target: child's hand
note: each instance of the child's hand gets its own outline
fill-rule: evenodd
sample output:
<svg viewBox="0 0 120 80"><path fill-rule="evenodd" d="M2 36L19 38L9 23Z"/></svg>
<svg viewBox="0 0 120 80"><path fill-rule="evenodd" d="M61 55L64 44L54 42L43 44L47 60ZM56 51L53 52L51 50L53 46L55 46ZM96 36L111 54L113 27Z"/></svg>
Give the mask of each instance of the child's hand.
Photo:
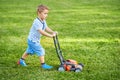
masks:
<svg viewBox="0 0 120 80"><path fill-rule="evenodd" d="M58 32L56 31L52 32L57 35L58 35Z"/></svg>
<svg viewBox="0 0 120 80"><path fill-rule="evenodd" d="M59 34L58 33L56 30L55 32L53 32L52 36L53 34L53 38L54 37Z"/></svg>

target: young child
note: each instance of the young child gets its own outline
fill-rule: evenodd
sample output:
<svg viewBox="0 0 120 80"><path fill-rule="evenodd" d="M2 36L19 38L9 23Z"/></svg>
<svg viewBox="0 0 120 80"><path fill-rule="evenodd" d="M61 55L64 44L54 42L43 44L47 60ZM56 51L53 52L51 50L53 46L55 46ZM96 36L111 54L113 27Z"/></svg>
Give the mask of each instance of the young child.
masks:
<svg viewBox="0 0 120 80"><path fill-rule="evenodd" d="M39 56L40 64L41 62L41 67L45 69L50 69L53 67L51 66L46 64L45 61L44 57L45 53L45 52L44 48L40 45L40 39L42 35L52 38L55 36L56 36L56 32L51 29L47 26L47 24L45 20L48 15L48 11L49 11L48 7L43 5L39 5L37 9L37 14L38 16L34 21L30 30L28 38L28 46L26 50L20 59L17 63L18 64L23 66L27 66L24 60L26 59L29 54L32 55L35 53Z"/></svg>

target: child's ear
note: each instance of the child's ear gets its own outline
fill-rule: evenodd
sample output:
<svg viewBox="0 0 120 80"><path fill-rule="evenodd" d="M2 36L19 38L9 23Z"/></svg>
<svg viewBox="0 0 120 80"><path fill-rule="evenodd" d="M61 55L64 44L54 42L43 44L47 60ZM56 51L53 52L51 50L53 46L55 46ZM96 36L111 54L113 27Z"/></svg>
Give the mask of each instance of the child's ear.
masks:
<svg viewBox="0 0 120 80"><path fill-rule="evenodd" d="M39 12L38 10L38 14L41 14L40 10Z"/></svg>

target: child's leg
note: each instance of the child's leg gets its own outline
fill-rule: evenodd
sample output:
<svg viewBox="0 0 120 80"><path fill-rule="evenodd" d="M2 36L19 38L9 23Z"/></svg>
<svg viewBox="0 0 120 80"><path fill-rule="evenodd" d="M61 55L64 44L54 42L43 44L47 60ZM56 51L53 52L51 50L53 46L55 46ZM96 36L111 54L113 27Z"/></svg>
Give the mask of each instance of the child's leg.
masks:
<svg viewBox="0 0 120 80"><path fill-rule="evenodd" d="M45 63L44 56L41 56L39 57L41 64L44 63Z"/></svg>
<svg viewBox="0 0 120 80"><path fill-rule="evenodd" d="M54 67L51 66L46 64L44 58L44 56L40 56L40 58L39 56L40 62L42 66L42 68L46 69L50 69Z"/></svg>
<svg viewBox="0 0 120 80"><path fill-rule="evenodd" d="M39 57L40 62L42 66L42 68L47 69L51 69L53 67L46 64L45 63L45 58L44 60L45 56L44 58L45 52L44 48L40 45L40 43L35 42L37 43L33 42L28 42L30 43L28 48L27 51L27 52L36 53ZM25 58L26 58L27 55L25 54L24 53L22 57Z"/></svg>
<svg viewBox="0 0 120 80"><path fill-rule="evenodd" d="M21 58L24 59L26 59L27 58L29 54L26 52L24 52Z"/></svg>
<svg viewBox="0 0 120 80"><path fill-rule="evenodd" d="M21 58L17 63L18 65L27 66L24 60L27 58L28 54L29 53L24 52L24 53Z"/></svg>

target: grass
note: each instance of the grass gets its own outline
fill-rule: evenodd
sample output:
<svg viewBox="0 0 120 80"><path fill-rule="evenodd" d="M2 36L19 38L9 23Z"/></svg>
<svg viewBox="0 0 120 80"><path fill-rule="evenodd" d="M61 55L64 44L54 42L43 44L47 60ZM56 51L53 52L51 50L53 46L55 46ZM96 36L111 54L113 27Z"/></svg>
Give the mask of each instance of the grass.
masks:
<svg viewBox="0 0 120 80"><path fill-rule="evenodd" d="M120 22L120 1L118 0L91 0L93 1L87 0L62 0L58 1L54 0L28 0L30 1L24 0L19 0L21 1L13 0L1 0L0 3L0 59L0 80L119 80L120 78ZM58 31L59 33L59 39L63 54L66 59L74 59L78 61L78 62L82 62L85 66L82 72L81 73L67 72L58 72L57 69L59 65L59 61L56 54L53 43L53 42L52 38L42 37L41 42L46 51L46 62L54 66L54 68L50 70L45 70L39 67L40 65L38 57L36 55L30 56L26 59L27 67L23 67L16 65L17 60L19 59L25 50L27 46L27 44L26 40L32 23L36 16L36 7L40 4L44 4L50 7L49 18L48 16L47 22L50 27L54 30Z"/></svg>

